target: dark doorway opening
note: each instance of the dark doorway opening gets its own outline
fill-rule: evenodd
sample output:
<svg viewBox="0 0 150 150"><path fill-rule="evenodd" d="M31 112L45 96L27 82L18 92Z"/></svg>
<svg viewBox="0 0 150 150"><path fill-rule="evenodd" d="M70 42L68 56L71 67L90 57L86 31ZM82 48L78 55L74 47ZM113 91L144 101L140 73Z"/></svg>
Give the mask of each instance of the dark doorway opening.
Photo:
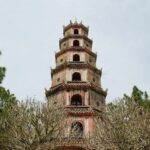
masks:
<svg viewBox="0 0 150 150"><path fill-rule="evenodd" d="M74 73L73 73L72 77L72 81L81 81L81 77L80 73L76 72Z"/></svg>
<svg viewBox="0 0 150 150"><path fill-rule="evenodd" d="M74 106L81 106L82 104L82 99L81 95L77 94L75 95L73 95L71 99L71 105Z"/></svg>
<svg viewBox="0 0 150 150"><path fill-rule="evenodd" d="M79 41L78 40L74 40L73 42L73 46L79 46Z"/></svg>
<svg viewBox="0 0 150 150"><path fill-rule="evenodd" d="M73 61L80 61L80 56L78 54L74 54L76 55L73 55Z"/></svg>

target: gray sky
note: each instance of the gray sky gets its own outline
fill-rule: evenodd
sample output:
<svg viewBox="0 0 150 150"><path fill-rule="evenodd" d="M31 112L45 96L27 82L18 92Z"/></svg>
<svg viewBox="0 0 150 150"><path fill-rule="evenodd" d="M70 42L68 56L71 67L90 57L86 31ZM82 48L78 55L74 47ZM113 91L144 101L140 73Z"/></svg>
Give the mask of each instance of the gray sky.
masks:
<svg viewBox="0 0 150 150"><path fill-rule="evenodd" d="M130 93L133 85L137 85L140 89L148 91L150 94L150 0L54 0L56 1L48 0L0 0L0 48L3 54L1 58L0 63L7 68L7 73L3 85L16 95L18 99L24 99L28 96L40 100L44 100L44 88L49 88L51 84L50 77L50 67L55 67L55 51L59 51L59 40L62 36L62 26L68 24L70 20L75 20L76 17L78 21L82 20L85 25L90 27L90 32L89 36L93 39L93 51L98 53L97 66L99 68L103 68L102 84L104 89L108 88L107 102L111 101L118 97L122 96L123 93Z"/></svg>

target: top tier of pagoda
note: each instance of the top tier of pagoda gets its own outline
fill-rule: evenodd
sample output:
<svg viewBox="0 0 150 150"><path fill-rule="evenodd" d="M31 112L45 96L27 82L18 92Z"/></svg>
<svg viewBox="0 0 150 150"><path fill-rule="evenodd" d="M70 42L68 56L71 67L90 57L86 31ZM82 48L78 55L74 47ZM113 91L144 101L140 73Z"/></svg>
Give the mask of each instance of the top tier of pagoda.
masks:
<svg viewBox="0 0 150 150"><path fill-rule="evenodd" d="M63 29L63 33L64 37L63 38L59 40L59 44L60 50L57 54L56 52L56 59L58 58L57 57L69 50L72 51L85 51L90 55L94 58L89 59L90 64L92 61L92 65L95 65L97 55L96 54L92 52L92 45L93 41L89 38L88 39L88 34L89 28L85 26L81 23L76 22L72 23L70 20L70 24L66 26L65 25ZM56 60L56 64L59 65L60 63L58 62L57 64L57 60Z"/></svg>
<svg viewBox="0 0 150 150"><path fill-rule="evenodd" d="M76 23L69 22L71 23L67 26L64 26L64 28L63 32L64 38L61 39L59 43L60 47L61 50L65 49L65 48L73 46L78 47L76 46L80 47L85 48L89 50L91 50L92 46L92 40L88 38L88 29L89 31L88 27L86 27L81 23L74 22ZM73 40L76 39L76 41Z"/></svg>

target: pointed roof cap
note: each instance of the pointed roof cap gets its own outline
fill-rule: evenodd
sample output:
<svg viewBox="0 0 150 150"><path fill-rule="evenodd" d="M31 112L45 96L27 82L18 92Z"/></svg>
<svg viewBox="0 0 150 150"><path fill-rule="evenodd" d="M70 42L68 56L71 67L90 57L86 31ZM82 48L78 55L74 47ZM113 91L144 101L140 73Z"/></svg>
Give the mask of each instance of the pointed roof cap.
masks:
<svg viewBox="0 0 150 150"><path fill-rule="evenodd" d="M82 20L79 24L76 20L73 22L70 20L70 22L67 26L63 26L63 32L65 33L68 29L73 28L81 28L88 33L89 29L89 27L86 27L86 26L82 24Z"/></svg>

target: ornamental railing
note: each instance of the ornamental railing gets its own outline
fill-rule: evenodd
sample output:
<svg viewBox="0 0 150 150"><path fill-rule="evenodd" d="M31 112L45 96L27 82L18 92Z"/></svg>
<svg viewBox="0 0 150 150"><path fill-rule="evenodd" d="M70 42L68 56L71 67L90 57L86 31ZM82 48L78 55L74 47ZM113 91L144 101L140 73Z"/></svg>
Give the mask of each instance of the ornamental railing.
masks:
<svg viewBox="0 0 150 150"><path fill-rule="evenodd" d="M91 108L87 106L66 106L67 111L70 113L89 113L93 112Z"/></svg>
<svg viewBox="0 0 150 150"><path fill-rule="evenodd" d="M66 81L66 83L86 83L86 84L90 82L86 81L80 81L76 80L78 81Z"/></svg>

